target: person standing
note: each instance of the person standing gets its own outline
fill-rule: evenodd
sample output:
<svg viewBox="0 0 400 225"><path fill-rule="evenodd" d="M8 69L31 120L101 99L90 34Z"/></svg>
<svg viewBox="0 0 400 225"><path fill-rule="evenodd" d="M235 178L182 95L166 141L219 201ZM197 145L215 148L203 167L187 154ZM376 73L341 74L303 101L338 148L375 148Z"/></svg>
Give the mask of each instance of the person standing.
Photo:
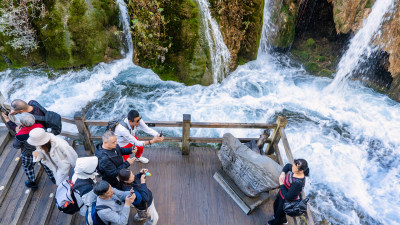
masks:
<svg viewBox="0 0 400 225"><path fill-rule="evenodd" d="M150 145L158 142L162 142L164 139L164 137L160 137L160 134L154 130L148 127L140 115L137 110L131 110L128 114L127 118L123 119L122 123L118 124L115 128L115 133L117 137L118 144L124 148L128 148L133 146L137 146L137 151L135 155L136 159L134 160L143 163L148 163L149 161L148 159L142 156L143 150L143 145ZM139 141L135 133L140 129L149 134L153 136L153 139L149 141ZM127 157L123 158L126 160Z"/></svg>
<svg viewBox="0 0 400 225"><path fill-rule="evenodd" d="M69 177L69 172L71 168L75 167L76 161L78 156L74 149L63 139L54 135L54 134L45 132L44 129L36 128L31 130L27 142L31 145L36 146L37 150L32 153L34 162L40 162L48 167L52 171L55 176L56 184L57 186Z"/></svg>
<svg viewBox="0 0 400 225"><path fill-rule="evenodd" d="M152 192L147 188L146 181L146 173L149 171L146 169L141 169L138 174L134 175L132 171L127 169L121 169L118 175L118 178L120 182L120 190L127 191L132 189L136 192L134 193L138 192L137 197L140 193L141 201L137 201L133 202L133 206L134 205L138 212L134 217L136 221L146 220L145 225L156 225L159 217L155 207Z"/></svg>
<svg viewBox="0 0 400 225"><path fill-rule="evenodd" d="M25 113L20 114L19 119L22 125L14 128L16 133L13 145L13 147L17 149L21 149L21 156L22 166L26 175L28 179L25 183L25 185L35 191L39 187L35 181L35 177L33 157L32 152L36 150L36 147L29 144L27 141L28 140L30 131L36 128L42 129L44 127L39 123L35 123L35 119L33 115L29 113L23 112ZM52 172L48 167L43 164L39 162L39 163L43 168L53 183L56 183L54 176ZM2 114L6 122L9 122L9 118L4 114Z"/></svg>
<svg viewBox="0 0 400 225"><path fill-rule="evenodd" d="M94 185L93 192L98 196L96 202L96 208L97 214L102 221L106 224L117 225L127 225L129 217L130 209L130 205L134 202L136 198L135 194L128 191L120 191L114 188L105 180L102 180Z"/></svg>
<svg viewBox="0 0 400 225"><path fill-rule="evenodd" d="M95 156L99 158L99 164L98 168L102 175L102 179L107 181L112 187L118 187L119 183L117 179L118 172L122 169L127 168L134 163L134 158L129 158L125 161L123 161L123 155L136 154L136 148L121 148L117 143L117 138L114 133L115 132L110 131L106 131L102 137L103 143L96 146Z"/></svg>
<svg viewBox="0 0 400 225"><path fill-rule="evenodd" d="M307 161L303 159L295 159L293 164L286 164L282 170L282 172L279 178L280 190L277 196L273 206L274 210L274 217L272 220L268 221L268 225L276 225L287 224L286 214L283 209L284 201L294 201L301 198L301 193L305 184L305 176L309 176L309 170Z"/></svg>

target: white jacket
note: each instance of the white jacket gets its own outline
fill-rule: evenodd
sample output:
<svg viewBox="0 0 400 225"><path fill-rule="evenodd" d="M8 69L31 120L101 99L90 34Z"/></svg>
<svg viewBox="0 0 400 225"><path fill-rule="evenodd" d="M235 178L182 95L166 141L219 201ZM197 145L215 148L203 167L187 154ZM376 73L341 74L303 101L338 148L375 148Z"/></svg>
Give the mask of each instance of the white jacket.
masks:
<svg viewBox="0 0 400 225"><path fill-rule="evenodd" d="M120 147L123 147L130 143L135 145L136 146L142 146L144 145L144 141L140 141L138 140L134 137L138 128L139 128L145 132L153 136L159 136L159 133L158 133L154 130L148 127L145 122L141 119L138 126L135 126L133 130L129 125L129 122L127 118L126 119L125 117L124 122L128 125L129 129L127 129L123 126L120 124L117 125L115 129L115 134L117 137L117 142Z"/></svg>
<svg viewBox="0 0 400 225"><path fill-rule="evenodd" d="M61 138L57 137L49 132L51 144L51 149L49 154L52 160L49 159L47 154L39 146L35 152L38 152L38 156L33 158L33 162L40 162L45 165L53 172L56 182L57 187L62 181L68 179L70 169L74 167L78 156L76 152L68 143L68 142ZM54 162L53 165L52 161Z"/></svg>

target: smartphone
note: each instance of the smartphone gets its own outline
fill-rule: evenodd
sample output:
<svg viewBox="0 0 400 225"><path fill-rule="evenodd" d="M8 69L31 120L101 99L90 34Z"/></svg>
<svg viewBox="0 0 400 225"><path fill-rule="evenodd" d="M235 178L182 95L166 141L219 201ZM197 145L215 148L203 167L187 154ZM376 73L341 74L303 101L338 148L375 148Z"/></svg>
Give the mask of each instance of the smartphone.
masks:
<svg viewBox="0 0 400 225"><path fill-rule="evenodd" d="M163 135L161 130L159 137L162 137Z"/></svg>

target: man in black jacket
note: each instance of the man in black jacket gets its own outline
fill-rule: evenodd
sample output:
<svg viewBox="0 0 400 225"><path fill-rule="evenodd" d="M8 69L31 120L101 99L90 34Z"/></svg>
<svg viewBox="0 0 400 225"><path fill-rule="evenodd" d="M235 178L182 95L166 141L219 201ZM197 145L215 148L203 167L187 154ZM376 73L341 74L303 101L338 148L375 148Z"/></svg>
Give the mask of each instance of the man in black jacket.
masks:
<svg viewBox="0 0 400 225"><path fill-rule="evenodd" d="M122 155L126 155L135 154L137 150L136 147L132 148L121 148L117 143L117 138L114 133L115 132L110 131L106 131L102 136L103 144L97 145L95 155L99 158L98 170L102 173L103 179L107 181L112 187L118 187L118 182L117 178L118 174L121 169L127 168L132 165L135 160L134 158L129 158L124 163Z"/></svg>

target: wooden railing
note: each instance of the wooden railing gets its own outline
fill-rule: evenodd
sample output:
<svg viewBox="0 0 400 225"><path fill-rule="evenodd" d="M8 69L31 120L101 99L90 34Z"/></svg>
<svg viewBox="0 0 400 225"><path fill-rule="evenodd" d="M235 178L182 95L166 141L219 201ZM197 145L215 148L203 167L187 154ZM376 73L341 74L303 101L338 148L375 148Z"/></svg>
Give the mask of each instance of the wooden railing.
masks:
<svg viewBox="0 0 400 225"><path fill-rule="evenodd" d="M190 143L222 143L222 138L190 137L190 128L230 128L253 129L272 129L277 130L277 124L253 123L234 123L202 122L191 122L191 114L183 114L183 121L149 121L145 123L150 127L182 127L182 137L172 137L164 136L164 142L182 142L182 154L185 155L189 154L189 149ZM66 123L75 124L79 133L73 133L64 131L60 134L73 139L82 140L84 147L94 153L94 148L93 141L101 141L101 136L92 136L90 132L89 126L107 126L108 121L102 120L86 120L84 112L80 111L81 112L76 112L73 119L63 117L62 121ZM257 139L253 138L239 138L240 141L245 142ZM277 132L274 132L272 138L267 141L271 144L274 139L274 135L278 137ZM141 140L151 140L152 137L141 137ZM279 141L276 137L275 140Z"/></svg>

